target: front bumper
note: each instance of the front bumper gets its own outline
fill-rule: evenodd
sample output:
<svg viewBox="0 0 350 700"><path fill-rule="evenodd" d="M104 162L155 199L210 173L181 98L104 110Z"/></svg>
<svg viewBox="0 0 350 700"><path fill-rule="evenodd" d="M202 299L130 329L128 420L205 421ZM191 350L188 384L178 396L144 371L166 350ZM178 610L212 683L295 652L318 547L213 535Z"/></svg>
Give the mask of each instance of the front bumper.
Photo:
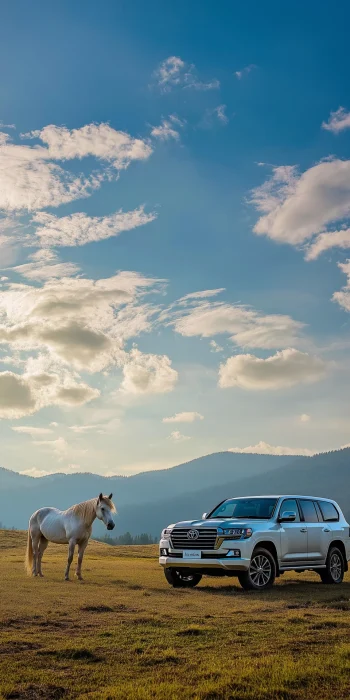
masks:
<svg viewBox="0 0 350 700"><path fill-rule="evenodd" d="M247 571L249 567L250 561L249 559L239 558L225 558L221 559L217 558L213 559L191 560L183 558L175 558L163 556L159 556L159 564L164 568L174 567L178 569L188 568L189 569L203 570L210 569L231 572Z"/></svg>
<svg viewBox="0 0 350 700"><path fill-rule="evenodd" d="M161 540L159 545L160 549L159 564L164 568L191 569L196 571L209 569L213 570L217 569L223 573L226 572L231 573L249 570L251 553L247 546L248 541L225 541L225 545L211 552L207 550L203 551L203 558L197 559L187 558L183 556L182 550L174 549L169 546L169 540ZM228 556L229 551L240 549L240 556ZM167 556L163 552L167 550Z"/></svg>

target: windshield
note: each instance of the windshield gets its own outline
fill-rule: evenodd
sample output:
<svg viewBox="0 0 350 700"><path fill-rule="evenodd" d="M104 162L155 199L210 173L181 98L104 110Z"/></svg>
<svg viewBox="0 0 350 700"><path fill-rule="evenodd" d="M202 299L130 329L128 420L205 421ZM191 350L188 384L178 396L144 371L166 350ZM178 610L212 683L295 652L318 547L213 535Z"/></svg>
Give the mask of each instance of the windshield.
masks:
<svg viewBox="0 0 350 700"><path fill-rule="evenodd" d="M276 498L251 498L247 499L230 499L225 501L218 506L210 513L209 518L227 518L234 519L238 518L251 519L269 519L273 514L277 500Z"/></svg>

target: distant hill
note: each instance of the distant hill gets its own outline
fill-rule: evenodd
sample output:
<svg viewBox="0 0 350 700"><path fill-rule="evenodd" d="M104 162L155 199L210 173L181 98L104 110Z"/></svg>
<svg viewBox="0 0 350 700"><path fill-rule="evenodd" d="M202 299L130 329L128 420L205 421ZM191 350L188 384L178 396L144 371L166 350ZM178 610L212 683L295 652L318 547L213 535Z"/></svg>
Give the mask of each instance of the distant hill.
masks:
<svg viewBox="0 0 350 700"><path fill-rule="evenodd" d="M200 488L190 493L184 493L179 497L165 497L160 501L145 504L134 510L123 506L119 510L118 529L123 532L128 530L133 534L144 530L155 535L164 527L171 523L184 519L200 518L204 511L209 511L224 498L247 495L252 495L288 493L323 496L337 500L346 517L350 520L350 447L342 450L320 454L310 457L290 458L289 463L266 472L222 483L218 482L209 488L204 489Z"/></svg>
<svg viewBox="0 0 350 700"><path fill-rule="evenodd" d="M350 518L350 447L342 450L319 454L312 457L281 457L264 455L238 454L227 452L208 455L170 469L144 473L128 477L102 477L94 474L54 475L35 479L0 469L0 521L8 527L26 528L31 513L41 506L52 505L64 509L72 504L95 496L101 491L106 493L113 492L118 511L116 533L121 534L127 531L134 535L146 532L156 536L160 530L171 522L189 518L199 518L203 511L209 511L221 500L227 497L273 493L301 493L330 497L338 501L348 518ZM104 527L98 522L93 532L99 535L103 534Z"/></svg>
<svg viewBox="0 0 350 700"><path fill-rule="evenodd" d="M147 503L152 503L152 508L157 508L164 500L175 499L178 504L190 494L205 489L209 491L223 487L227 483L233 484L244 476L258 477L272 468L285 467L293 458L289 456L278 456L247 454L237 454L229 452L208 455L168 469L142 473L128 477L103 477L88 473L80 473L68 475L56 474L36 479L0 468L0 521L8 527L26 528L31 514L40 507L52 505L64 509L73 504L93 497L101 491L105 493L112 493L119 512L138 514ZM132 529L134 534L145 532L158 533L158 526L155 521L152 531L148 527L148 515L144 524ZM118 533L125 532L121 516L118 520Z"/></svg>

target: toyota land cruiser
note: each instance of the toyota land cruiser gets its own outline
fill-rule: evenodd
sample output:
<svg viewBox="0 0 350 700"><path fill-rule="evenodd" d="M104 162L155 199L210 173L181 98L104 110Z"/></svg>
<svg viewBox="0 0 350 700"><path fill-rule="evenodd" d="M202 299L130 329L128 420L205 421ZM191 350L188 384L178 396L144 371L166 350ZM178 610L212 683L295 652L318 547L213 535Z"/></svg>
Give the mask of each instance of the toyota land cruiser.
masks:
<svg viewBox="0 0 350 700"><path fill-rule="evenodd" d="M225 499L208 514L204 513L201 520L179 522L168 526L161 533L159 563L163 567L166 579L174 587L195 587L204 575L225 576L237 576L243 589L263 590L273 585L275 578L290 570L301 571L310 570L319 573L322 583L341 584L350 556L349 525L336 502L322 498L306 496L284 495Z"/></svg>

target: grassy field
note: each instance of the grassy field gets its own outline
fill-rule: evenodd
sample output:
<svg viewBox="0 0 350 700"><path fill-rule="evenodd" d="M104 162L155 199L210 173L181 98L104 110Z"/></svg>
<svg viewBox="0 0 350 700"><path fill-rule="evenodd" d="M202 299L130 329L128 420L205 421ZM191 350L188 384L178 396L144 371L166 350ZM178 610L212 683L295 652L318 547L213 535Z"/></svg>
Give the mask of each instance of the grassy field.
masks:
<svg viewBox="0 0 350 700"><path fill-rule="evenodd" d="M63 577L67 548L50 545L44 557L44 579L31 579L24 575L23 561L26 533L0 531L0 699L55 700L73 698L104 700L306 700L343 700L350 696L350 575L340 587L321 585L315 574L283 575L272 590L263 594L242 592L235 579L205 578L194 591L169 588L158 565L156 547L112 547L91 541L85 556L85 582L64 582Z"/></svg>

